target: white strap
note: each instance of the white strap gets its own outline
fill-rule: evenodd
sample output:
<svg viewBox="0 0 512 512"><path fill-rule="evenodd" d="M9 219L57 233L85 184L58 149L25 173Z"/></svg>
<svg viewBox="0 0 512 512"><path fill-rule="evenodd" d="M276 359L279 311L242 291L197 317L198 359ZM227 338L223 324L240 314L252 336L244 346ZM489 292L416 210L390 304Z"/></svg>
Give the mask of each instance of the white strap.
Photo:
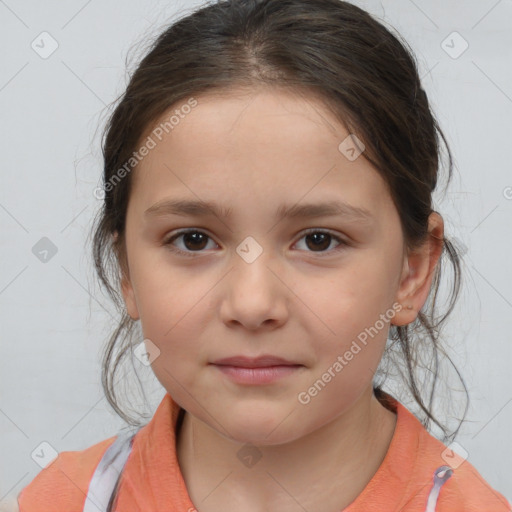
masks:
<svg viewBox="0 0 512 512"><path fill-rule="evenodd" d="M439 466L435 471L433 478L434 482L430 491L427 502L427 506L424 512L435 512L438 498L442 485L452 476L453 470L450 466Z"/></svg>
<svg viewBox="0 0 512 512"><path fill-rule="evenodd" d="M127 432L118 435L116 439L108 448L97 466L90 483L84 507L83 512L105 512L117 480L126 462L131 451L131 446L134 433Z"/></svg>

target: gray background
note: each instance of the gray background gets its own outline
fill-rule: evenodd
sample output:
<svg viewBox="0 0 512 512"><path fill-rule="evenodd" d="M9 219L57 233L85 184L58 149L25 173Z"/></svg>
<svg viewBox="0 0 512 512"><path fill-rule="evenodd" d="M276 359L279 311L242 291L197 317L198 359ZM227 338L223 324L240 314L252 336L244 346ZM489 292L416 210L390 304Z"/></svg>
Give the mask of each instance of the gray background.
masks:
<svg viewBox="0 0 512 512"><path fill-rule="evenodd" d="M176 12L186 13L200 2L138 1L132 0L47 2L0 0L2 63L0 70L0 114L2 149L0 216L2 266L0 276L1 348L0 394L0 503L5 504L33 479L40 469L30 455L44 440L58 451L83 449L115 434L123 423L108 409L100 385L100 349L113 324L113 310L95 282L86 237L99 203L92 193L101 181L100 135L107 105L124 89L127 77L124 58L140 55L144 49L139 43L156 34ZM445 334L448 351L468 384L472 405L458 442L468 453L468 459L493 487L512 501L511 447L512 389L510 382L512 307L512 267L511 263L512 177L510 160L512 109L512 0L474 0L461 2L390 0L353 2L384 20L405 37L417 55L424 87L455 156L456 169L451 187L435 206L444 216L447 235L456 237L463 249L464 291ZM44 59L30 46L46 30L59 45L55 52ZM150 401L149 418L165 392L151 374L143 371ZM31 250L44 236L51 240L58 252L44 264ZM470 47L454 59L465 39Z"/></svg>

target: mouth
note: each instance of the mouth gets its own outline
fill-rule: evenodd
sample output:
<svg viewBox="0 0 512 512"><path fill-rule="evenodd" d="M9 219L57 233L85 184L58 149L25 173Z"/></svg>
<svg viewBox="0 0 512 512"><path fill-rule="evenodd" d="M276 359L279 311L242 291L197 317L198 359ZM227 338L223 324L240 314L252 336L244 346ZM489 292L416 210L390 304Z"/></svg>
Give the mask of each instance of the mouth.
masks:
<svg viewBox="0 0 512 512"><path fill-rule="evenodd" d="M230 366L244 368L265 368L277 366L303 366L299 363L279 357L270 355L263 355L255 358L244 356L236 356L215 360L212 364L220 366Z"/></svg>
<svg viewBox="0 0 512 512"><path fill-rule="evenodd" d="M210 364L214 366L224 375L239 384L257 385L268 384L297 372L300 368L304 368L304 365L279 357L269 355L265 355L256 358L252 358L245 356L236 356L217 360Z"/></svg>

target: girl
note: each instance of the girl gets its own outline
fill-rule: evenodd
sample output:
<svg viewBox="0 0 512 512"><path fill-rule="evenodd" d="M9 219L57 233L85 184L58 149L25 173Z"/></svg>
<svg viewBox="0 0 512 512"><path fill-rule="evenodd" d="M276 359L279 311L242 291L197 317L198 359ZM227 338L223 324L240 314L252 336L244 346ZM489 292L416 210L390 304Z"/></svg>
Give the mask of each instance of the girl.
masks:
<svg viewBox="0 0 512 512"><path fill-rule="evenodd" d="M83 451L62 453L19 494L20 512L49 511L286 511L511 512L510 504L480 476L458 444L459 452L444 443L454 439L444 431L443 443L378 382L380 362L402 355L408 373L406 383L428 419L443 427L432 412L440 326L453 307L459 288L459 255L445 235L442 216L432 209L432 196L438 180L439 134L447 144L430 110L411 50L365 11L341 0L240 0L215 2L174 23L159 38L140 64L109 121L104 140L104 203L94 236L95 263L102 283L126 310L106 349L103 384L110 403L126 419L111 384L122 356L130 353L150 367L167 392L149 424L103 441ZM456 268L449 310L440 317L435 307L443 253ZM425 402L415 374L429 349L434 356L426 368L434 374L429 404Z"/></svg>

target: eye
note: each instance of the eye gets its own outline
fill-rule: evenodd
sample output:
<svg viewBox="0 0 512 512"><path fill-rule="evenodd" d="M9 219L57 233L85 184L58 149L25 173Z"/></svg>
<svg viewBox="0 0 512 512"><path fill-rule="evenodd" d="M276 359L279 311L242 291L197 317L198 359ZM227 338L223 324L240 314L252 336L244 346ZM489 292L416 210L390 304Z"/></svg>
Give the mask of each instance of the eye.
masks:
<svg viewBox="0 0 512 512"><path fill-rule="evenodd" d="M171 237L164 241L164 245L168 247L172 251L187 257L194 257L194 252L199 252L200 249L204 249L206 240L211 238L205 233L195 229L188 230L183 230L178 232ZM185 250L175 247L172 243L177 239L183 237L183 242L185 245ZM193 249L190 252L189 249Z"/></svg>
<svg viewBox="0 0 512 512"><path fill-rule="evenodd" d="M325 253L326 251L322 249L328 248L331 244L334 239L338 242L338 246L332 251L327 251L330 252L338 251L349 245L349 244L339 237L333 234L329 231L312 228L306 231L300 239L304 238L306 241L306 247L315 249L319 249L319 251L315 250L307 252L316 252Z"/></svg>
<svg viewBox="0 0 512 512"><path fill-rule="evenodd" d="M215 244L209 235L196 229L190 229L188 230L181 230L165 240L163 244L173 252L188 257L195 257L195 253L199 253L206 248L209 239ZM338 251L350 245L339 237L333 234L329 231L312 228L306 231L302 236L300 240L304 238L306 241L306 247L314 250L306 252L314 252L321 253ZM333 240L339 242L334 251L326 251L331 245ZM182 238L182 247L179 248L174 245L174 241Z"/></svg>

